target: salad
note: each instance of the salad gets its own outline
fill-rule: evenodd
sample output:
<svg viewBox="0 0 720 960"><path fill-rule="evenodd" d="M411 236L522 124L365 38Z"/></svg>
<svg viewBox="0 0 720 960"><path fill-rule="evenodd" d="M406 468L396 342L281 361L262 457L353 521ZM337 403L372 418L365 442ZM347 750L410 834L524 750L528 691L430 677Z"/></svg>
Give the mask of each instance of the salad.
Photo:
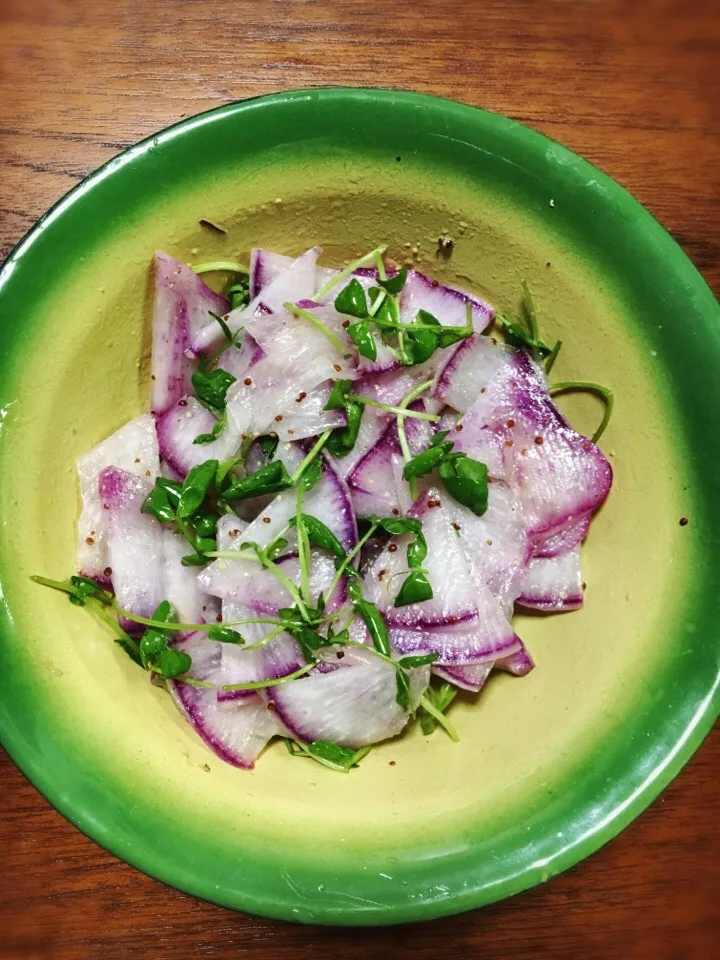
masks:
<svg viewBox="0 0 720 960"><path fill-rule="evenodd" d="M459 690L477 694L494 668L523 677L534 663L511 621L516 607L556 613L575 610L583 604L581 544L612 483L611 467L596 444L612 412L612 391L596 383L547 381L561 345L543 343L530 290L524 283L524 318L503 317L479 298L408 269L386 265L382 246L340 270L318 265L321 248L314 247L295 259L261 249L252 250L249 266L218 261L190 268L162 252L156 256L150 410L120 428L78 461L82 511L78 521L77 575L63 582L37 576L34 581L59 590L106 625L125 652L169 693L202 740L224 761L248 769L272 738L283 738L290 753L348 772L371 748L417 722L427 736L438 726L457 739L448 708ZM552 401L556 393L589 389L605 401L605 415L592 440L576 433ZM215 292L201 278L206 272L229 279L224 296Z"/></svg>

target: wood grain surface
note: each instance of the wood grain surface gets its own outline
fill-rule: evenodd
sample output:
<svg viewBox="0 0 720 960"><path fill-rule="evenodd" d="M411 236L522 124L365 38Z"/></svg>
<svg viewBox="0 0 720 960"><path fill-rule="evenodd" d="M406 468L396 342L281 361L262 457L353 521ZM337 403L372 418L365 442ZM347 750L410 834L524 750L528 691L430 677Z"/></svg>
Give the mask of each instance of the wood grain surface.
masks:
<svg viewBox="0 0 720 960"><path fill-rule="evenodd" d="M717 0L673 2L658 0L547 0L543 3L417 0L392 4L373 0L0 0L0 257L4 257L42 212L90 171L125 147L174 121L230 100L277 90L318 85L383 85L432 92L504 113L550 135L595 163L629 189L660 219L699 267L716 293L720 291L720 14ZM720 778L720 737L716 731L664 796L622 835L589 860L543 887L482 911L414 927L368 930L302 928L235 914L172 891L114 859L70 826L34 791L4 754L0 760L0 958L208 958L262 956L271 960L381 958L521 958L707 960L720 956Z"/></svg>

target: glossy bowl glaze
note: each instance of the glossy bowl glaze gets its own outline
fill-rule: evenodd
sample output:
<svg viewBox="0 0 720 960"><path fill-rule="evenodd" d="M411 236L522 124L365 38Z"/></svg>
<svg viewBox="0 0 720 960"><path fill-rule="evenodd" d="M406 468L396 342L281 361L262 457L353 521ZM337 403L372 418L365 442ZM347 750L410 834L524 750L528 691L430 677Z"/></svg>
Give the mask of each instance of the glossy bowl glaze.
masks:
<svg viewBox="0 0 720 960"><path fill-rule="evenodd" d="M720 315L712 294L686 257L653 218L614 182L560 145L502 117L431 97L386 91L334 89L279 94L227 106L184 122L136 146L103 167L53 208L13 252L0 275L2 357L0 455L2 625L0 639L0 734L16 763L61 812L113 853L169 884L229 907L302 922L371 924L425 919L476 907L543 881L594 851L636 816L679 771L717 716L720 583L717 372L720 361ZM601 380L616 389L616 414L602 442L615 470L615 486L584 547L586 605L578 614L517 618L538 666L525 680L494 675L481 695L452 707L461 743L416 730L377 749L347 777L289 757L281 743L271 747L250 774L225 765L208 752L163 693L156 689L83 611L29 582L31 573L65 577L73 570L77 456L148 406L150 264L156 247L189 261L242 256L255 244L292 254L319 242L329 265L363 253L384 241L393 257L479 292L501 309L518 309L522 277L533 289L546 339L565 341L554 376ZM591 398L561 401L577 428L591 432L601 411ZM436 255L438 236L451 235L456 245L449 261ZM199 217L222 223L227 236L202 229Z"/></svg>

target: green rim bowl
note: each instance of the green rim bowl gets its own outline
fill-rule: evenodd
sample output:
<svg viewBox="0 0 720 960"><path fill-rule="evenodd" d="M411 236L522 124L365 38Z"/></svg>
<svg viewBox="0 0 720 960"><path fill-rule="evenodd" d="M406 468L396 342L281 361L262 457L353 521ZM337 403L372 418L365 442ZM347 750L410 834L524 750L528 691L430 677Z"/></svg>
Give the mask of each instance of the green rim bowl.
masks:
<svg viewBox="0 0 720 960"><path fill-rule="evenodd" d="M558 144L501 116L431 97L385 90L322 89L272 95L223 107L168 128L104 165L51 209L11 254L0 275L0 464L2 624L0 638L0 735L12 758L59 811L111 852L162 881L224 906L288 920L334 924L383 924L432 918L487 904L546 880L599 848L643 810L687 761L717 717L720 603L720 472L715 440L720 434L716 381L720 358L720 312L708 287L666 231L616 183ZM251 773L229 768L208 752L171 704L82 611L30 582L31 573L65 577L73 568L77 499L74 459L148 405L150 263L157 247L190 262L245 257L253 244L293 254L318 242L329 265L359 255L382 241L396 259L481 293L501 310L518 310L523 277L533 290L545 340L565 342L553 376L599 380L615 388L617 410L602 443L615 471L614 488L584 547L585 606L569 616L518 617L518 628L538 664L527 678L494 675L478 698L465 697L451 709L462 740L454 745L440 730L425 738L417 728L375 750L348 776L291 758L280 744L271 745ZM591 397L573 397L562 404L577 428L591 433L601 411ZM436 252L441 234L455 240L449 260ZM226 235L199 226L201 216L225 226Z"/></svg>

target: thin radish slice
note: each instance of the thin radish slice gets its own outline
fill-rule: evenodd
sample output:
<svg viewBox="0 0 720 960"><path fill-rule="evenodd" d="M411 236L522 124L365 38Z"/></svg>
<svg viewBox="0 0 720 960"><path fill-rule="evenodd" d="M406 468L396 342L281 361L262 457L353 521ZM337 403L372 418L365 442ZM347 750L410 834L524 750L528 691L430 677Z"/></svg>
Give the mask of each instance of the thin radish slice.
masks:
<svg viewBox="0 0 720 960"><path fill-rule="evenodd" d="M242 379L265 357L265 353L249 333L244 333L239 347L231 346L224 350L218 360L217 367L224 370L234 376L236 380Z"/></svg>
<svg viewBox="0 0 720 960"><path fill-rule="evenodd" d="M216 535L217 549L222 551L234 549L239 550L241 544L245 538L244 533L248 526L246 521L232 514L226 514L218 520Z"/></svg>
<svg viewBox="0 0 720 960"><path fill-rule="evenodd" d="M260 295L262 303L274 313L283 310L283 304L289 301L295 303L299 300L311 297L314 291L317 259L322 252L322 248L315 246L306 251L298 257L263 288Z"/></svg>
<svg viewBox="0 0 720 960"><path fill-rule="evenodd" d="M262 568L258 562L242 559L218 558L199 577L201 588L212 595L244 605L260 612L276 612L278 608L289 605L292 601L286 589L272 573ZM348 553L357 544L357 527L348 488L326 459L323 473L317 484L303 498L303 512L320 520L333 532ZM292 551L296 542L295 532L287 527L297 508L297 493L294 489L279 493L243 533L241 542L252 541L263 547L281 535L289 541L287 551ZM334 578L335 568L332 559L328 555L313 550L310 583L314 598L323 590L330 612L344 597L343 582L330 599L326 589ZM295 583L299 582L298 560L293 555L282 564L284 570Z"/></svg>
<svg viewBox="0 0 720 960"><path fill-rule="evenodd" d="M433 667L432 672L439 677L465 690L476 693L480 691L493 668L493 662L470 665L467 664L439 666Z"/></svg>
<svg viewBox="0 0 720 960"><path fill-rule="evenodd" d="M98 476L98 491L105 519L105 528L113 589L121 607L139 616L150 617L164 598L163 561L163 533L161 525L150 515L141 513L141 507L152 487L151 482L112 466L103 469ZM120 622L127 629L136 630L136 624Z"/></svg>
<svg viewBox="0 0 720 960"><path fill-rule="evenodd" d="M282 419L278 421L277 416L273 423L273 432L277 434L280 440L293 441L316 436L328 430L344 427L347 421L343 410L325 410L333 385L332 381L328 380L308 392L302 390L290 404L279 411Z"/></svg>
<svg viewBox="0 0 720 960"><path fill-rule="evenodd" d="M471 303L473 328L477 333L481 333L492 321L494 314L493 308L478 298L458 289L441 284L412 269L408 274L406 284L400 295L400 306L401 320L406 323L411 323L415 318L419 310L425 310L437 318L443 325L464 327L466 323L466 304Z"/></svg>
<svg viewBox="0 0 720 960"><path fill-rule="evenodd" d="M258 315L266 314L268 310L274 313L283 310L283 303L289 301L293 303L312 296L315 279L315 265L321 249L314 246L295 260L254 297L247 306L232 311L226 319L228 328L234 333ZM223 332L216 322L205 327L193 338L190 351L195 355L206 354L222 344Z"/></svg>
<svg viewBox="0 0 720 960"><path fill-rule="evenodd" d="M196 444L195 440L199 435L211 433L217 419L192 396L181 400L167 411L157 422L157 432L160 454L180 478L184 479L190 469L210 459L224 460L234 455L240 445L243 433L247 429L250 410L239 405L233 411L234 417L228 416L228 424L217 440L207 444ZM246 421L242 422L241 416L246 416Z"/></svg>
<svg viewBox="0 0 720 960"><path fill-rule="evenodd" d="M398 515L402 510L397 490L393 459L402 456L396 420L392 419L380 438L359 461L346 478L352 495L355 512L360 517L375 515L386 516ZM432 429L428 421L409 418L405 420L405 433L410 451L414 457L427 447L432 436ZM422 402L418 401L411 405L410 410L424 410Z"/></svg>
<svg viewBox="0 0 720 960"><path fill-rule="evenodd" d="M82 509L77 528L77 567L81 574L109 585L110 577L104 572L110 566L105 533L104 515L98 492L98 477L102 469L113 465L136 476L153 480L160 474L159 454L154 420L150 414L145 414L126 424L107 439L99 444L77 461Z"/></svg>
<svg viewBox="0 0 720 960"><path fill-rule="evenodd" d="M168 600L174 609L180 622L189 623L203 623L214 622L220 610L220 606L215 599L201 591L197 579L198 567L182 565L182 558L193 552L184 536L174 532L167 527L162 527L162 571L164 591L164 599Z"/></svg>
<svg viewBox="0 0 720 960"><path fill-rule="evenodd" d="M500 659L495 663L495 667L516 676L522 677L527 675L533 669L535 665L531 655L523 643L520 649L509 656Z"/></svg>
<svg viewBox="0 0 720 960"><path fill-rule="evenodd" d="M358 281L367 294L370 288L377 285L379 275L376 267L361 267L356 270L343 282L337 284L323 297L318 302L322 305L328 305L333 303L338 296L349 284L353 279ZM324 268L319 268L316 279L318 291L322 289L327 283L341 272L340 270ZM391 271L387 274L391 277L395 273Z"/></svg>
<svg viewBox="0 0 720 960"><path fill-rule="evenodd" d="M303 512L320 520L334 533L346 551L350 552L357 542L357 526L348 487L328 458L323 458L323 472L321 478L312 490L305 494L303 501ZM270 514L272 521L269 525L265 523L266 512L260 516L246 532L246 537L259 543L264 546L280 532L276 525L273 536L269 531L276 522L274 512ZM278 522L281 515L294 516L297 493L291 490L278 495L269 509L281 498L289 500L292 505L292 511L289 515L285 514L286 506L278 511Z"/></svg>
<svg viewBox="0 0 720 960"><path fill-rule="evenodd" d="M499 482L490 482L488 493L488 510L480 517L448 496L446 502L454 526L470 563L473 579L476 584L487 586L501 604L507 616L511 616L514 602L518 594L532 555L532 546L527 535L527 519L521 502L507 485Z"/></svg>
<svg viewBox="0 0 720 960"><path fill-rule="evenodd" d="M218 702L215 689L207 689L176 681L168 681L168 687L176 702L204 743L222 760L243 769L253 769L255 760L273 736L282 734L282 729L264 701L258 696L238 701ZM193 658L193 667L189 673L194 679L216 681L218 676L219 651L213 650L214 644L201 633L193 633L176 644Z"/></svg>
<svg viewBox="0 0 720 960"><path fill-rule="evenodd" d="M516 602L521 606L549 612L562 612L577 609L583 605L583 596L580 545L568 552L551 558L539 558L531 560L525 577L521 585L521 591Z"/></svg>
<svg viewBox="0 0 720 960"><path fill-rule="evenodd" d="M440 664L484 662L513 651L519 642L502 608L485 584L474 579L468 559L438 492L431 489L420 496L409 513L422 521L428 552L424 565L434 596L424 602L395 607L393 602L405 577L406 563L405 553L410 536L393 537L365 575L365 596L377 605L386 619L394 645L403 653L422 652L438 652Z"/></svg>
<svg viewBox="0 0 720 960"><path fill-rule="evenodd" d="M498 659L512 655L520 649L521 642L499 610L496 601L489 611L489 617L481 616L485 598L480 598L479 607L481 615L466 622L413 629L402 627L390 627L389 632L393 646L404 655L438 653L437 666L474 665L494 662Z"/></svg>
<svg viewBox="0 0 720 960"><path fill-rule="evenodd" d="M276 279L293 264L293 258L264 249L252 248L249 267L249 286L250 298L254 299L265 288Z"/></svg>
<svg viewBox="0 0 720 960"><path fill-rule="evenodd" d="M403 457L393 453L391 460L391 466L395 492L395 496L400 514L404 515L408 513L412 507L413 500L408 481L404 479L403 475L405 463ZM424 492L424 487L418 492ZM420 482L427 478L422 478Z"/></svg>
<svg viewBox="0 0 720 960"><path fill-rule="evenodd" d="M407 723L409 712L402 709L396 702L396 671L394 667L370 652L364 654L356 649L353 653L364 658L355 665L328 673L319 672L269 689L268 695L280 720L297 739L307 742L329 740L344 746L358 748L398 735ZM417 703L429 680L429 667L409 671L413 704Z"/></svg>
<svg viewBox="0 0 720 960"><path fill-rule="evenodd" d="M505 430L507 435L506 455L508 472L512 483L519 491L530 520L529 528L532 535L549 535L565 527L569 520L593 511L605 501L612 483L612 468L596 445L572 429L548 395L543 374L524 351L516 351L509 362L495 375L485 394L477 399L486 406L486 420L489 425Z"/></svg>
<svg viewBox="0 0 720 960"><path fill-rule="evenodd" d="M364 376L355 382L353 389L354 393L375 401L396 407L420 382L416 373L404 371L396 374L383 373ZM341 475L346 478L361 459L378 441L389 424L395 419L395 415L371 406L365 406L356 443L351 451L345 456L335 460L335 467Z"/></svg>
<svg viewBox="0 0 720 960"><path fill-rule="evenodd" d="M461 413L465 413L499 370L508 362L512 354L511 348L496 341L492 338L476 333L446 352L436 374L432 390L432 396L444 402Z"/></svg>
<svg viewBox="0 0 720 960"><path fill-rule="evenodd" d="M222 316L229 310L228 302L210 288L188 267L164 253L158 252L155 257L155 293L153 327L152 370L152 411L158 417L191 390L191 375L195 368L194 362L185 355L198 331L212 324L222 336L219 325L210 316L211 312Z"/></svg>
<svg viewBox="0 0 720 960"><path fill-rule="evenodd" d="M249 558L246 551L239 559L220 558L198 575L201 588L210 594L253 611L252 616L275 617L279 608L291 606L294 601L289 591L272 572L262 567L260 563ZM311 598L315 601L321 592L326 594L335 574L335 569L332 558L313 550L311 554L312 566L309 581ZM295 555L277 559L276 566L290 580L298 584L300 577L299 563Z"/></svg>
<svg viewBox="0 0 720 960"><path fill-rule="evenodd" d="M256 650L247 650L238 645L220 643L221 655L218 679L217 699L221 701L249 699L255 696L252 690L226 691L223 686L240 684L280 678L300 669L304 662L296 643L288 634L282 633ZM259 642L276 629L270 624L239 624L233 628L241 634L248 645ZM223 610L228 621L250 619L257 615L254 611L239 604L224 603Z"/></svg>
<svg viewBox="0 0 720 960"><path fill-rule="evenodd" d="M250 447L245 460L246 469L248 474L255 472L273 460L278 460L284 463L288 473L292 475L302 461L307 451L303 447L303 445L292 441L279 442L271 458L264 453L260 444L256 440Z"/></svg>
<svg viewBox="0 0 720 960"><path fill-rule="evenodd" d="M409 534L392 538L365 576L365 595L385 616L389 624L415 629L473 620L477 617L476 589L471 576L467 559L444 506L435 507L436 500L440 504L440 494L432 488L418 500L409 514L422 522L422 531L427 544L427 555L424 566L433 589L433 598L423 602L395 608L393 602L400 590L404 579L403 573L407 568L406 549L412 538Z"/></svg>
<svg viewBox="0 0 720 960"><path fill-rule="evenodd" d="M268 317L268 323L273 322L279 328L284 327L286 335L278 336L273 349L241 379L231 386L227 396L228 428L232 436L242 438L242 433L257 435L277 430L284 418L283 411L291 407L302 393L308 394L330 379L354 374L344 364L344 360L336 354L331 344L320 335L301 335L300 331L291 328L286 318Z"/></svg>
<svg viewBox="0 0 720 960"><path fill-rule="evenodd" d="M440 419L436 425L436 429L438 432L445 431L452 431L457 424L460 418L460 414L452 408L448 406L438 411L440 414Z"/></svg>
<svg viewBox="0 0 720 960"><path fill-rule="evenodd" d="M582 542L588 534L592 516L588 513L576 518L570 518L565 525L549 535L541 535L534 539L533 556L540 558L550 558L566 553Z"/></svg>
<svg viewBox="0 0 720 960"><path fill-rule="evenodd" d="M340 350L309 320L283 310L267 316L250 318L245 322L245 329L261 347L275 366L287 367L287 376L292 380L307 371L321 372L325 375L314 381L314 385L326 379L355 378L355 361L348 363L343 357L348 351L344 347Z"/></svg>

